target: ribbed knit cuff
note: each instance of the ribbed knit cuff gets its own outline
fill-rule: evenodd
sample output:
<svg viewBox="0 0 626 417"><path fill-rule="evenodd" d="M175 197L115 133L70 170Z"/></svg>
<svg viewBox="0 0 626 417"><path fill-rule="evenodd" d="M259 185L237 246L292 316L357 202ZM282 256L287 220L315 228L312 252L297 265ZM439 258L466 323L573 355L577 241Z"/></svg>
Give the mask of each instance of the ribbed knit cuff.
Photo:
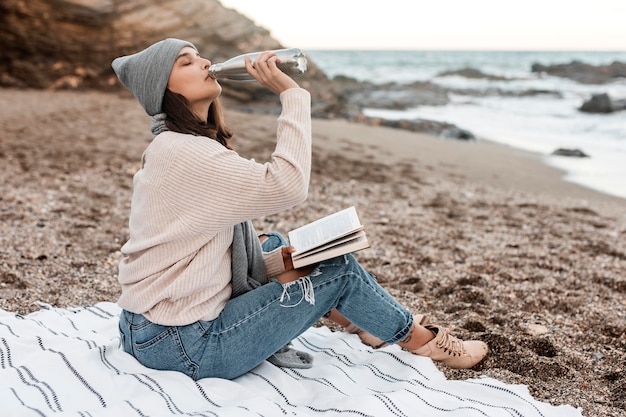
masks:
<svg viewBox="0 0 626 417"><path fill-rule="evenodd" d="M284 272L285 272L285 268L282 255L282 247L278 247L272 251L263 253L264 262L265 262L266 275L268 278L272 278Z"/></svg>
<svg viewBox="0 0 626 417"><path fill-rule="evenodd" d="M279 97L282 105L282 115L287 114L291 114L297 121L301 123L308 119L308 128L310 128L311 108L311 96L308 90L301 88L291 88L282 92Z"/></svg>

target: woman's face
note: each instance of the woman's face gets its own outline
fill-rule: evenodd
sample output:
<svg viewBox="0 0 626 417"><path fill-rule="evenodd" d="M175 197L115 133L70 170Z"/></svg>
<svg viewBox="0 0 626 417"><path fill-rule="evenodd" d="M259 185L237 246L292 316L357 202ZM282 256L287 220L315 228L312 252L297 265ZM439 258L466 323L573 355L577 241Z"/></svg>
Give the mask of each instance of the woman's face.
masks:
<svg viewBox="0 0 626 417"><path fill-rule="evenodd" d="M175 61L171 72L169 78L167 87L173 92L183 95L189 102L194 112L204 120L207 116L209 106L220 94L222 89L216 80L210 76L208 70L211 64L209 60L202 58L194 48L188 47L184 47L180 52Z"/></svg>

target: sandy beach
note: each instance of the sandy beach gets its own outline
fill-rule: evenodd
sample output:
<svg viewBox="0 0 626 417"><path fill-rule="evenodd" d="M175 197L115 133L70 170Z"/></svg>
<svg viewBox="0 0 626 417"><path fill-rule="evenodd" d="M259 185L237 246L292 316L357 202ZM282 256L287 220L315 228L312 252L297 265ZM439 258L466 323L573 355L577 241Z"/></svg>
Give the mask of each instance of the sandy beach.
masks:
<svg viewBox="0 0 626 417"><path fill-rule="evenodd" d="M586 417L624 416L626 406L626 201L563 181L561 172L542 164L541 156L488 142L468 142L445 140L411 132L334 120L314 120L314 164L308 202L282 214L254 220L258 231L276 230L283 233L328 213L355 205L373 246L357 256L388 290L414 311L428 314L432 322L455 326L454 334L486 341L492 350L487 360L472 370L457 371L441 368L448 378L461 379L491 376L507 383L528 385L533 396L542 401L581 407ZM121 245L126 241L132 177L138 168L141 154L150 139L149 119L138 104L126 94L0 89L0 202L0 308L22 314L37 310L36 301L66 308L116 300L119 293L116 277ZM269 157L275 140L275 116L253 115L228 109L227 120L236 132L235 150L260 162Z"/></svg>

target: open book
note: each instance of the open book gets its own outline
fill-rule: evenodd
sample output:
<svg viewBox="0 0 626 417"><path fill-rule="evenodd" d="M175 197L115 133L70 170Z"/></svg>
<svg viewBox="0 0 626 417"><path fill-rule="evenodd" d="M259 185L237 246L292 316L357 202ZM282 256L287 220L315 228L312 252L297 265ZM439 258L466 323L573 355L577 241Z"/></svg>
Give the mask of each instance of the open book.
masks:
<svg viewBox="0 0 626 417"><path fill-rule="evenodd" d="M288 233L290 244L296 248L296 252L292 253L293 268L298 268L338 256L364 249L370 246L356 211L355 207L350 207L317 220L301 227L293 230Z"/></svg>

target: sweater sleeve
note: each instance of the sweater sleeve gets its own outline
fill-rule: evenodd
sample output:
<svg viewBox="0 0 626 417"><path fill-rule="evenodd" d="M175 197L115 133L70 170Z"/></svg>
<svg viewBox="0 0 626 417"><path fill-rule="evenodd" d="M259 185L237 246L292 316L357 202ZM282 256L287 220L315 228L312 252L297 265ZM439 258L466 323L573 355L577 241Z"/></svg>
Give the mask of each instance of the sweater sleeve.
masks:
<svg viewBox="0 0 626 417"><path fill-rule="evenodd" d="M159 160L155 163L159 169L152 170L153 178L145 178L162 190L163 202L174 212L185 213L187 225L202 234L215 232L225 227L247 220L277 213L303 202L307 198L311 166L311 133L310 94L305 89L293 88L282 93L280 97L283 107L277 123L277 143L269 161L263 164L242 157L213 140L202 137L165 132L155 138ZM150 164L150 154L146 158L146 164Z"/></svg>
<svg viewBox="0 0 626 417"><path fill-rule="evenodd" d="M278 247L270 252L263 252L264 263L265 261L266 276L269 278L275 277L285 271L284 263L282 256L282 247Z"/></svg>

